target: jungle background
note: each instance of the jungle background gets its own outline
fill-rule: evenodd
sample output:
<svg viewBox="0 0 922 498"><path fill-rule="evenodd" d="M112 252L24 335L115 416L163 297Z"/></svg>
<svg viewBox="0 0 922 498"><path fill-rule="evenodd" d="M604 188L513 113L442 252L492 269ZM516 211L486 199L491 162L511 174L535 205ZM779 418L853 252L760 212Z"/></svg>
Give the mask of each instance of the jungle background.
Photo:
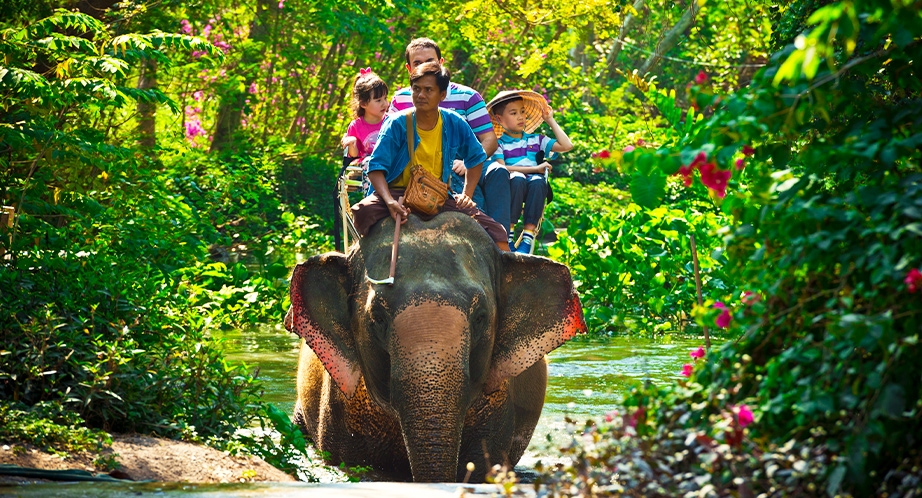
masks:
<svg viewBox="0 0 922 498"><path fill-rule="evenodd" d="M5 0L0 12L0 202L9 208L0 231L0 440L24 440L63 453L104 445L109 433L138 431L256 453L283 468L304 442L277 409L260 401L258 370L227 362L214 329L280 321L287 307L287 278L296 261L333 248L333 194L352 81L359 68L372 67L395 90L407 84L402 51L411 38L425 35L438 41L454 80L474 87L488 99L504 88L532 89L546 96L575 145L553 168L554 201L547 207L541 253L571 266L593 339L614 340L625 334L714 336L723 344L694 359L674 385L638 385L613 412L573 424L573 443L562 449L574 465L538 469L553 494L720 495L913 495L922 487L922 369L919 336L922 313L922 107L920 74L922 3L916 0L672 1L343 1ZM255 423L279 428L283 444L234 433ZM698 303L692 235L700 268L702 302Z"/></svg>

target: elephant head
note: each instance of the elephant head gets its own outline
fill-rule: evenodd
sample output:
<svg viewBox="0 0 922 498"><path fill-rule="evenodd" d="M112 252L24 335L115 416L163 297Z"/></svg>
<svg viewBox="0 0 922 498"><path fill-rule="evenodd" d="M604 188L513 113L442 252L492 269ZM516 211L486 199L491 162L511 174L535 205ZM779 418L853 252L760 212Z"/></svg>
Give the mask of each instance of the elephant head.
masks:
<svg viewBox="0 0 922 498"><path fill-rule="evenodd" d="M398 420L415 481L453 481L456 477L463 426L468 409L482 396L501 395L510 378L517 376L574 335L586 330L581 307L567 267L545 258L501 252L475 222L461 213L445 213L425 222L412 215L402 229L395 284L371 285L365 276L380 278L389 272L393 224L389 218L376 226L347 256L336 252L317 256L297 266L291 280L291 307L285 319L286 328L304 338L344 395L351 398L362 381L370 399Z"/></svg>

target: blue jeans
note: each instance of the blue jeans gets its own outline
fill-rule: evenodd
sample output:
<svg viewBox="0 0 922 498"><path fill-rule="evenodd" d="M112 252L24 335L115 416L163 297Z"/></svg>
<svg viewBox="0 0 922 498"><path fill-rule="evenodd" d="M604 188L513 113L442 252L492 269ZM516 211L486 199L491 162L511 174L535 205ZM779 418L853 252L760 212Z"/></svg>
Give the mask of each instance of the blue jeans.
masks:
<svg viewBox="0 0 922 498"><path fill-rule="evenodd" d="M542 215L548 191L548 185L545 176L540 174L533 174L525 175L518 173L511 176L510 181L511 211L511 220L512 226L517 224L522 213L524 203L524 224L537 225Z"/></svg>
<svg viewBox="0 0 922 498"><path fill-rule="evenodd" d="M510 227L510 214L511 198L509 173L503 165L494 162L484 167L472 199L483 212L504 227L508 231ZM451 187L454 192L463 192L464 178L452 172Z"/></svg>

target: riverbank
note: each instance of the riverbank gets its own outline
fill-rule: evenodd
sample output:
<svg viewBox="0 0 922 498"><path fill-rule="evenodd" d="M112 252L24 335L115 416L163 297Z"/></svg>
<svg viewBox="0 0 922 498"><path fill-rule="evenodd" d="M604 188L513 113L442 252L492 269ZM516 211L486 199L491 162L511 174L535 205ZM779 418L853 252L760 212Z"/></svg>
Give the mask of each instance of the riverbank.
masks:
<svg viewBox="0 0 922 498"><path fill-rule="evenodd" d="M211 447L192 443L139 435L112 435L113 445L98 452L85 452L64 458L41 450L30 445L4 444L0 447L0 463L47 470L59 470L76 469L99 473L93 462L99 458L112 458L120 464L115 477L134 480L151 480L161 482L227 483L236 482L293 482L297 480L258 458L233 456ZM43 482L37 479L6 476L0 476L0 483L20 483Z"/></svg>

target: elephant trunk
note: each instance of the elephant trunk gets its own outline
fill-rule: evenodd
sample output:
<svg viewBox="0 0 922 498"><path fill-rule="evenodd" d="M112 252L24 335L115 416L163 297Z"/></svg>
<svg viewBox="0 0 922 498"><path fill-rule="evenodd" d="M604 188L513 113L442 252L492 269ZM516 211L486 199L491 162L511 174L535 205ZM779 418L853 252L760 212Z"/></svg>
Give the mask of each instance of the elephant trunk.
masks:
<svg viewBox="0 0 922 498"><path fill-rule="evenodd" d="M415 482L452 482L456 480L461 434L461 418L456 414L436 413L428 406L420 410L410 410L401 416L401 424L403 431L412 473Z"/></svg>
<svg viewBox="0 0 922 498"><path fill-rule="evenodd" d="M466 315L459 309L439 303L426 302L405 308L395 316L391 356L392 402L400 420L414 481L421 482L450 482L456 480L463 420L469 399L470 382L468 369L469 347L469 329Z"/></svg>

